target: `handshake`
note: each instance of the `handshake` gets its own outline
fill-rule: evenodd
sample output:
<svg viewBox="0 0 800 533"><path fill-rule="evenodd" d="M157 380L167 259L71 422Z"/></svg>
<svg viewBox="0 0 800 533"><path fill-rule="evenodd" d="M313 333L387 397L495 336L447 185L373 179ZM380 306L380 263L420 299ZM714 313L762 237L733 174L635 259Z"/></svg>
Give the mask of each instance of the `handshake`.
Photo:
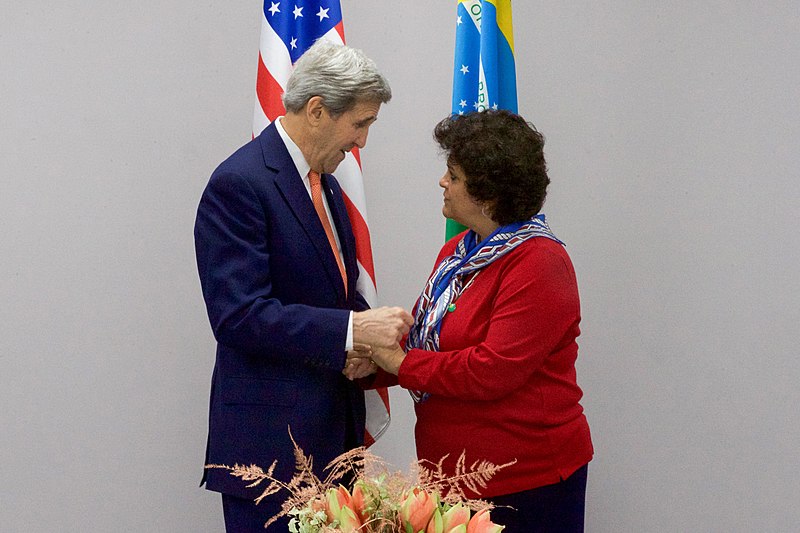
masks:
<svg viewBox="0 0 800 533"><path fill-rule="evenodd" d="M364 377L377 371L378 366L393 374L397 374L405 354L399 343L403 337L409 330L413 322L412 316L401 307L382 307L361 312L353 312L353 349L348 352L343 374L350 380Z"/></svg>

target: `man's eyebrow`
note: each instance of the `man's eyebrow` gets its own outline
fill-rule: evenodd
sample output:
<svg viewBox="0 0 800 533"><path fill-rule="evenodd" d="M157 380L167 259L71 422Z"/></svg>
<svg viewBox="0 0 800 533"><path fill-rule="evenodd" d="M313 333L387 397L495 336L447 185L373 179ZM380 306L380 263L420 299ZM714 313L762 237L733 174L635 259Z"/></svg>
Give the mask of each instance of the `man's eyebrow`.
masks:
<svg viewBox="0 0 800 533"><path fill-rule="evenodd" d="M356 122L356 125L361 126L366 125L377 120L377 116L371 116L360 120Z"/></svg>

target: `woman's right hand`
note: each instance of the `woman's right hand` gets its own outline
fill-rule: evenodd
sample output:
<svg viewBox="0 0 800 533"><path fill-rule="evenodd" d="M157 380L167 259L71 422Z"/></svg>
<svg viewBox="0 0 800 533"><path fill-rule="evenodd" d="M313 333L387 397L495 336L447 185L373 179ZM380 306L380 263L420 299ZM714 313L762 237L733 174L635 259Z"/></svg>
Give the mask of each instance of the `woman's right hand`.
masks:
<svg viewBox="0 0 800 533"><path fill-rule="evenodd" d="M373 347L373 353L372 358L382 369L391 374L398 375L399 369L406 355L399 343L395 343L394 345L388 348L380 347Z"/></svg>

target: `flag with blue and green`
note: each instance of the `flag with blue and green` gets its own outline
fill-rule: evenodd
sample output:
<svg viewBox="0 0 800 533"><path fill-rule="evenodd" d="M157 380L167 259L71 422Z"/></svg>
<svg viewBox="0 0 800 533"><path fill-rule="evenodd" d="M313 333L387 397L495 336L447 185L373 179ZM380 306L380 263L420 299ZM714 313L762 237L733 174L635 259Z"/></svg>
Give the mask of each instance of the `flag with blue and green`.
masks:
<svg viewBox="0 0 800 533"><path fill-rule="evenodd" d="M488 109L505 109L517 113L517 99L511 0L458 0L452 103L452 114L461 114ZM448 239L466 228L448 218L446 234Z"/></svg>

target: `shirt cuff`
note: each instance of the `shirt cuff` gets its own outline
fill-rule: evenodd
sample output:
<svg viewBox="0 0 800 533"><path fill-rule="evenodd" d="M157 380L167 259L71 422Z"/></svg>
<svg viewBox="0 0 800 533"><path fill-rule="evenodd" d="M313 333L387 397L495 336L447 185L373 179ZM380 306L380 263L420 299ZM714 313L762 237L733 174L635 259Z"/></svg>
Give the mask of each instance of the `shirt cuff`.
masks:
<svg viewBox="0 0 800 533"><path fill-rule="evenodd" d="M353 349L353 311L349 312L349 317L347 331L345 351L349 351Z"/></svg>

